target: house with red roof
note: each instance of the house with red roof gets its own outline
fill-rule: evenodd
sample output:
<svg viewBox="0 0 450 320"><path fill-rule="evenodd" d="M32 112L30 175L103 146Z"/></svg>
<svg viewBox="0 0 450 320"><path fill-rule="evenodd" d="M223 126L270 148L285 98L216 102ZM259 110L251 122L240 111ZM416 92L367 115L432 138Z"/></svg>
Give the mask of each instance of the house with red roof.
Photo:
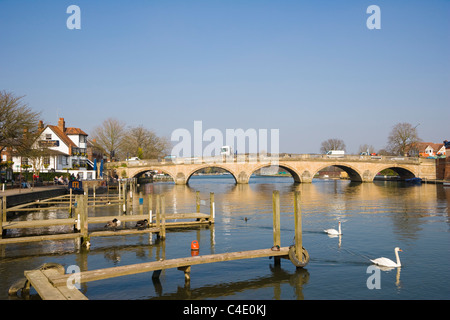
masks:
<svg viewBox="0 0 450 320"><path fill-rule="evenodd" d="M410 157L411 156L429 157L444 156L446 155L446 149L444 143L421 142L416 142L413 147L411 147L408 153Z"/></svg>
<svg viewBox="0 0 450 320"><path fill-rule="evenodd" d="M48 171L63 172L73 174L81 179L95 179L95 173L93 169L93 163L88 158L88 134L79 128L70 127L66 127L64 118L59 118L58 125L50 125L44 126L42 121L39 122L38 128L41 132L38 139L34 144L36 148L45 149L44 155L37 161L30 161L29 158L21 156L13 156L14 167L14 171L20 171L25 165L30 166L30 171L35 169L34 166L41 166L37 169L41 172L50 172Z"/></svg>

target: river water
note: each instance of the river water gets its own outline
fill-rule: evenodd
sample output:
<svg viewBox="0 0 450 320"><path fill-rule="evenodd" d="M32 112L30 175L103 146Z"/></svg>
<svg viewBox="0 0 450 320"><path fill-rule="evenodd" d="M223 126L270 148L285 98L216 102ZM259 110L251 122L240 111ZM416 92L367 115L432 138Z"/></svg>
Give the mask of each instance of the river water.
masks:
<svg viewBox="0 0 450 320"><path fill-rule="evenodd" d="M294 184L292 178L278 177L252 177L248 185L235 185L232 176L193 176L188 187L163 182L143 186L143 192L165 194L168 213L196 212L195 194L198 190L206 205L201 205L201 212L209 213L209 192L215 192L216 222L210 227L168 230L165 242L146 235L92 238L90 251L80 250L77 241L68 240L1 246L0 251L0 299L8 299L8 287L23 276L23 271L39 267L43 263L53 262L61 264L66 268L73 266L88 270L190 256L190 242L198 239L201 255L208 254L268 248L272 247L272 192L279 189L281 208L281 244L286 247L293 243L294 230L293 209L293 191L300 190L303 228L303 246L308 250L311 260L304 269L296 269L289 260L281 259L281 266L274 266L274 259L264 258L223 262L192 267L190 285L185 287L183 271L168 269L161 273L159 282L152 281L150 272L81 284L81 291L90 299L242 299L246 300L277 299L285 300L298 299L450 299L450 232L449 228L450 188L432 184L417 186L396 182L355 183L344 180L315 180L310 184ZM369 259L385 257L395 260L394 249L398 246L404 251L400 253L402 267L388 270L373 268ZM62 212L31 213L16 219L65 217L68 213ZM89 215L114 215L118 213L118 206L91 210ZM328 237L322 229L337 228L339 220L342 224L342 237ZM64 227L55 227L44 230L48 233L64 231ZM27 233L32 234L43 230L28 229ZM35 291L31 289L31 298L38 298Z"/></svg>

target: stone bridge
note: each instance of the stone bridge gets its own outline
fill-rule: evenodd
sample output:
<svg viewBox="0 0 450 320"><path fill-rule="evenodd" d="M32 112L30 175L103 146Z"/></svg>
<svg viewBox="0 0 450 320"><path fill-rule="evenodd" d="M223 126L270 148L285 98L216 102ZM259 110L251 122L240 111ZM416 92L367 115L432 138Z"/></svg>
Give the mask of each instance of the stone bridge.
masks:
<svg viewBox="0 0 450 320"><path fill-rule="evenodd" d="M270 157L259 155L238 155L229 157L187 158L179 158L172 160L165 160L161 161L151 160L127 161L108 163L106 169L115 169L119 176L128 178L137 177L151 170L158 170L171 176L176 184L186 184L192 175L201 169L212 167L221 168L229 172L234 178L238 184L247 184L252 174L261 168L276 165L290 173L296 183L310 183L317 172L329 166L335 166L347 172L351 181L372 182L377 174L385 169L391 169L398 173L401 179L406 179L416 177L432 180L436 180L436 160L419 158L378 156L365 156L347 155L339 157L334 157L323 155L304 154L302 155L286 154L279 157Z"/></svg>

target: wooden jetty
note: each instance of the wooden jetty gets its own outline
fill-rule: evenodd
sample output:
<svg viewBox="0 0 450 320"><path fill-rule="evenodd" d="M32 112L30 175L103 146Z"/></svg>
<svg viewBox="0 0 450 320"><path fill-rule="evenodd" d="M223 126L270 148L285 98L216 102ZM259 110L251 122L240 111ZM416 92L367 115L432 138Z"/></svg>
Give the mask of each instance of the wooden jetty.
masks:
<svg viewBox="0 0 450 320"><path fill-rule="evenodd" d="M201 213L198 204L196 213L187 213L165 214L165 195L155 195L156 205L155 215L153 212L153 194L147 195L147 214L144 214L144 203L142 193L139 194L139 214L134 214L132 198L126 196L128 192L123 192L123 196L115 197L96 197L94 188L94 194L91 198L87 194L81 195L65 195L49 199L23 204L10 208L6 208L6 197L2 198L0 209L0 245L5 244L81 238L83 244L88 244L90 237L126 235L148 233L155 233L159 237L164 239L166 235L166 229L207 225L214 223L215 208L214 203L214 194L210 193L210 214ZM56 226L73 225L75 232L70 233L32 236L14 237L8 238L4 236L5 232L10 229L37 228ZM16 220L8 221L7 216L8 212L44 211L42 210L69 210L69 218L31 220L21 221ZM135 222L146 219L148 223L148 228L126 228L120 227L114 230L89 231L89 224L104 224L116 218L123 223L130 222ZM88 217L88 208L113 205L121 205L117 216ZM197 204L201 202L199 193L197 193Z"/></svg>
<svg viewBox="0 0 450 320"><path fill-rule="evenodd" d="M184 273L185 279L185 286L189 286L191 275L191 267L196 265L244 259L248 259L268 257L274 257L276 265L280 263L280 258L290 259L293 264L297 267L304 267L309 261L309 256L306 250L301 246L302 239L300 201L299 192L295 192L294 199L295 239L295 244L289 247L280 247L280 209L279 192L274 190L273 197L273 218L274 224L273 233L274 239L272 248L244 251L186 257L167 260L163 260L116 267L115 267L64 274L60 271L54 270L50 272L38 270L25 271L25 281L12 286L10 290L10 294L15 294L20 290L29 289L30 284L34 287L42 299L88 299L84 295L73 286L74 281L77 283L83 283L105 279L153 271L152 279L157 281L162 270L176 268ZM301 255L296 253L301 251Z"/></svg>

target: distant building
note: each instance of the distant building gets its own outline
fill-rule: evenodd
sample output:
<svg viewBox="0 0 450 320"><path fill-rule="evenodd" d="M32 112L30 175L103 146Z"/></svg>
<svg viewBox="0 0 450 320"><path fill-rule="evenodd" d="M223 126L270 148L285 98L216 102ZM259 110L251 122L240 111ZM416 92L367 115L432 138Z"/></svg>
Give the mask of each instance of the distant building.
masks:
<svg viewBox="0 0 450 320"><path fill-rule="evenodd" d="M446 157L445 162L444 179L445 182L450 183L450 156L449 157ZM450 142L446 140L444 141L444 145L446 149L447 154L450 154Z"/></svg>
<svg viewBox="0 0 450 320"><path fill-rule="evenodd" d="M419 143L415 143L413 147L412 146L408 152L409 157L410 156L418 156L422 157L439 156L445 156L446 154L446 149L444 143L436 144L437 143L425 142L417 142Z"/></svg>
<svg viewBox="0 0 450 320"><path fill-rule="evenodd" d="M64 118L60 118L57 126L53 125L48 125L44 127L42 121L39 122L38 129L42 131L35 144L36 148L40 147L45 149L44 155L37 161L31 161L26 157L18 155L12 157L14 171L21 171L25 164L31 166L30 171L34 170L33 166L40 165L39 172L67 172L83 179L95 179L95 173L93 169L93 162L88 159L88 134L79 128L70 127L66 127Z"/></svg>

